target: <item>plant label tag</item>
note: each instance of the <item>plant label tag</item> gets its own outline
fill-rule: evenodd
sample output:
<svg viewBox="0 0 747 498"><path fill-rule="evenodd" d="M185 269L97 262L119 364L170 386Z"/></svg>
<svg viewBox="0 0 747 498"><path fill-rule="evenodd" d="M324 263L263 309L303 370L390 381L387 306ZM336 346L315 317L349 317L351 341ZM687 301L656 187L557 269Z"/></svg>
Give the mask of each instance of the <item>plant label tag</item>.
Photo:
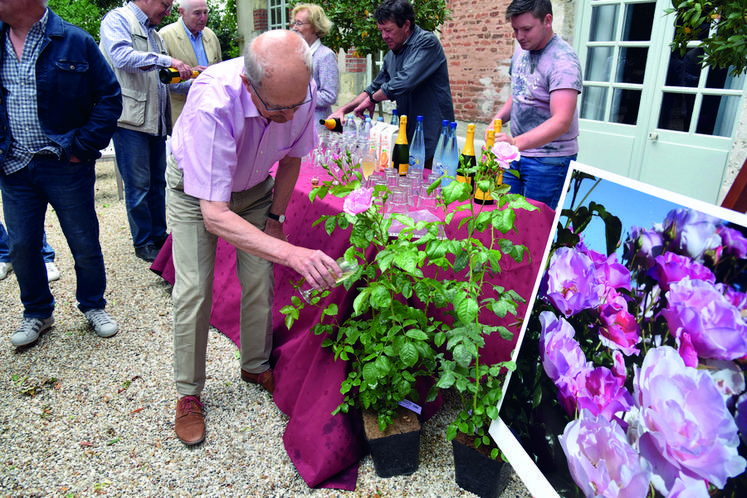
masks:
<svg viewBox="0 0 747 498"><path fill-rule="evenodd" d="M411 401L407 400L399 401L399 405L412 411L419 415L420 415L422 410L421 406L418 405Z"/></svg>

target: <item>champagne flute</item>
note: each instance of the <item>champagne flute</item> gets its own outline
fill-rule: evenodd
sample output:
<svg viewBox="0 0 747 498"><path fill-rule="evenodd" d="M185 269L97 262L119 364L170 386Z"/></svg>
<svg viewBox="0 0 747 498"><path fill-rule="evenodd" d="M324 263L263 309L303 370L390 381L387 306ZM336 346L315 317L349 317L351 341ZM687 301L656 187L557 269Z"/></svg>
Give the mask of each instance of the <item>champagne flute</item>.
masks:
<svg viewBox="0 0 747 498"><path fill-rule="evenodd" d="M336 261L342 273L338 275L332 272L336 285L338 285L346 280L358 270L358 263L354 261L349 261L339 257ZM314 300L313 298L317 295L321 294L325 290L317 290L305 281L299 288L299 292L305 301L310 304L314 304L314 301L318 301L318 299Z"/></svg>

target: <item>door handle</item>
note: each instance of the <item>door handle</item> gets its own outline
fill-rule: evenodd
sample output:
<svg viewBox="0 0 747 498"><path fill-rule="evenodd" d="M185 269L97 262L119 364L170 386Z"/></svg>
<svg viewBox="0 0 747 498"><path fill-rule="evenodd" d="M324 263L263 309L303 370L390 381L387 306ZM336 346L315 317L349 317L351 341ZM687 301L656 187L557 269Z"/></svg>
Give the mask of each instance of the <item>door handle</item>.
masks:
<svg viewBox="0 0 747 498"><path fill-rule="evenodd" d="M659 136L657 132L654 131L649 133L648 138L649 140L654 141L658 140Z"/></svg>

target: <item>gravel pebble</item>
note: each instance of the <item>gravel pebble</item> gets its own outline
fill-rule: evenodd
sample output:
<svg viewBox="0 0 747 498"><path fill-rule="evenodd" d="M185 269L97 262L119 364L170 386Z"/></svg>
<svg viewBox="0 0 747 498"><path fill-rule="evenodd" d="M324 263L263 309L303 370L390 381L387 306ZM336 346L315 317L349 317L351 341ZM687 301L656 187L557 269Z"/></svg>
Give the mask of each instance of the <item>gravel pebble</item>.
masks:
<svg viewBox="0 0 747 498"><path fill-rule="evenodd" d="M474 496L455 485L450 442L445 441L446 428L456 409L456 397L447 392L443 409L422 427L420 469L410 476L379 479L368 456L361 463L356 492L309 488L300 477L282 445L282 436L287 420L265 391L239 381L236 345L218 331L211 328L208 356L208 381L202 398L206 408L207 438L203 445L189 449L176 439L173 428L176 395L173 383L171 322L172 318L171 286L149 270L149 265L134 256L123 199L118 199L112 160L98 162L96 192L102 244L108 276L107 309L119 323L119 333L111 339L98 339L76 307L74 263L51 206L46 219L47 239L54 248L61 279L50 284L56 300L55 325L32 347L17 349L8 341L23 315L14 272L0 282L0 401L0 494L10 496L91 496L97 494L117 496L250 496L283 497L407 496L428 497ZM514 473L502 497L529 497L529 493Z"/></svg>

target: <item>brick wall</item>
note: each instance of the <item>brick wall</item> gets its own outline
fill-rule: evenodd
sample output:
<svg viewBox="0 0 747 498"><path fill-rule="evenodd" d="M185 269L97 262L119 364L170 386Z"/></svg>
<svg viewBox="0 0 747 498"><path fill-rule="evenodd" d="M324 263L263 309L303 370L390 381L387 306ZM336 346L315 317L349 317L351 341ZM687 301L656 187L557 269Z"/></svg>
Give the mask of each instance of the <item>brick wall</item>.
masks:
<svg viewBox="0 0 747 498"><path fill-rule="evenodd" d="M268 30L268 14L267 9L254 9L253 14L254 30L258 32L263 32Z"/></svg>
<svg viewBox="0 0 747 498"><path fill-rule="evenodd" d="M347 52L345 56L345 71L353 73L364 73L366 70L366 58L357 56L357 53L355 47L351 47Z"/></svg>
<svg viewBox="0 0 747 498"><path fill-rule="evenodd" d="M505 21L505 10L511 0L451 0L448 5L452 12L452 19L443 25L440 37L448 62L451 88L456 118L469 122L489 122L510 95L510 80L507 73L514 48L511 25Z"/></svg>

